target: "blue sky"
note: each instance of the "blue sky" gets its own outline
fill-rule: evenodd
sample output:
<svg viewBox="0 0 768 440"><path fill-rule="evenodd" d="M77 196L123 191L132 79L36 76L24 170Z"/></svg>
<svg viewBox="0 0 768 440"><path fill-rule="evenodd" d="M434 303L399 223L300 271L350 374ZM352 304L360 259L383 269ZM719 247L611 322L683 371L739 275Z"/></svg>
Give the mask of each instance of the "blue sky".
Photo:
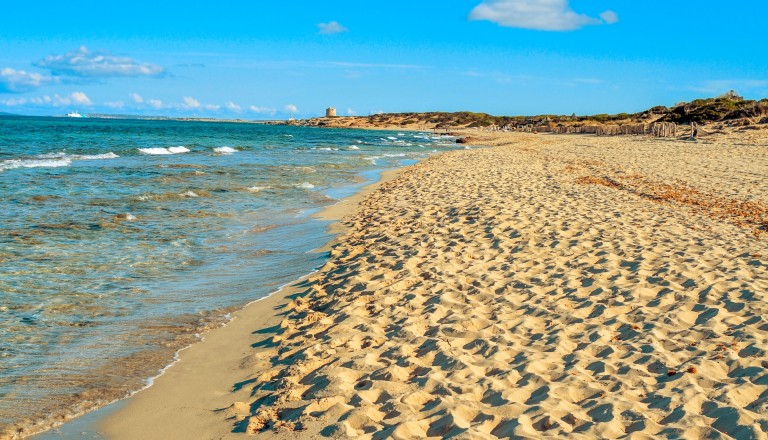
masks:
<svg viewBox="0 0 768 440"><path fill-rule="evenodd" d="M335 106L341 114L418 111L475 111L503 115L637 112L649 107L722 94L733 88L749 99L768 97L768 58L765 54L764 18L768 16L768 4L761 2L582 0L486 0L354 2L348 1L239 2L143 1L122 2L41 0L6 4L0 17L0 111L23 114L58 115L74 110L86 113L109 113L259 119L317 116L328 106Z"/></svg>

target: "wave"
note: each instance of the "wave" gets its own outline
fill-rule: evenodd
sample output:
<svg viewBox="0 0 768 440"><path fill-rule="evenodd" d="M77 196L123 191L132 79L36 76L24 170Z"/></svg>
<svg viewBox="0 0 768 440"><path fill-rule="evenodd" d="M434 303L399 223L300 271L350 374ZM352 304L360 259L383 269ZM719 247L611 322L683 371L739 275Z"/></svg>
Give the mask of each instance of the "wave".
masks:
<svg viewBox="0 0 768 440"><path fill-rule="evenodd" d="M142 148L137 149L142 153L149 155L168 155L184 153L191 151L189 149L183 146L179 146L177 147L170 147L166 148L164 147Z"/></svg>
<svg viewBox="0 0 768 440"><path fill-rule="evenodd" d="M370 164L375 166L378 165L377 160L385 158L391 158L412 157L410 156L417 157L421 157L422 152L415 152L411 153L392 153L375 156L370 156L365 158Z"/></svg>
<svg viewBox="0 0 768 440"><path fill-rule="evenodd" d="M0 161L0 171L21 168L49 168L66 167L70 165L72 160L67 157L62 158L40 159L15 159Z"/></svg>
<svg viewBox="0 0 768 440"><path fill-rule="evenodd" d="M239 151L234 148L226 146L222 146L224 147L217 147L212 149L215 153L224 155L225 154L231 154Z"/></svg>
<svg viewBox="0 0 768 440"><path fill-rule="evenodd" d="M310 189L315 188L315 185L312 184L308 182L304 182L295 186L298 188L303 189Z"/></svg>
<svg viewBox="0 0 768 440"><path fill-rule="evenodd" d="M117 158L121 157L112 152L104 153L100 154L82 155L73 154L71 155L64 152L58 152L54 153L47 153L34 156L37 159L59 159L82 160L92 160L111 159Z"/></svg>
<svg viewBox="0 0 768 440"><path fill-rule="evenodd" d="M67 154L64 152L57 152L55 153L48 153L36 155L35 158L40 159L58 159L67 157Z"/></svg>
<svg viewBox="0 0 768 440"><path fill-rule="evenodd" d="M51 168L66 167L71 165L72 161L115 159L121 157L112 152L92 155L70 155L61 151L56 153L49 153L37 155L33 158L11 159L0 161L0 171L21 168Z"/></svg>
<svg viewBox="0 0 768 440"><path fill-rule="evenodd" d="M121 157L113 152L108 153L91 155L75 155L71 156L72 160L94 160L115 159Z"/></svg>

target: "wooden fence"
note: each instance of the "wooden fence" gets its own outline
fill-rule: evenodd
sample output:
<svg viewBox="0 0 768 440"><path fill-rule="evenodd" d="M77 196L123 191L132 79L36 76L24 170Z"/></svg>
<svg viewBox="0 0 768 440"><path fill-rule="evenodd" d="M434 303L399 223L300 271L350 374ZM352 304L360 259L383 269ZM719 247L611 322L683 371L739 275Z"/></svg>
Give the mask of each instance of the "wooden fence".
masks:
<svg viewBox="0 0 768 440"><path fill-rule="evenodd" d="M663 122L647 124L646 123L634 124L612 125L586 125L582 126L556 125L549 124L545 125L521 125L516 127L516 131L521 131L539 133L578 134L595 134L599 136L632 135L649 135L657 137L677 137L677 126L675 123Z"/></svg>

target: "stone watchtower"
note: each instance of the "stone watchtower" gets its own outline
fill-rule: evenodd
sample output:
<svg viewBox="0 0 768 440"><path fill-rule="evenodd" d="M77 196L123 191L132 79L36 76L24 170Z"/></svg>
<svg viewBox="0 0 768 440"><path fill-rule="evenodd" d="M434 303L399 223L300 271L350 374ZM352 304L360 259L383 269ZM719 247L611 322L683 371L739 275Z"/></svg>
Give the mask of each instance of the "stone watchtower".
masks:
<svg viewBox="0 0 768 440"><path fill-rule="evenodd" d="M326 117L335 117L337 116L336 109L332 107L328 107L326 110Z"/></svg>

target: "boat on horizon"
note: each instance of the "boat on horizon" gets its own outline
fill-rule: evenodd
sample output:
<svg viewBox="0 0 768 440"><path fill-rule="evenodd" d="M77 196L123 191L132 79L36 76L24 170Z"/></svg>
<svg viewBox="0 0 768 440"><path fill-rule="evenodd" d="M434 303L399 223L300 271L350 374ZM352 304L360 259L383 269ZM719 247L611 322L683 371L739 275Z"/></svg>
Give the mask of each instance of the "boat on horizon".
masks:
<svg viewBox="0 0 768 440"><path fill-rule="evenodd" d="M85 116L76 111L68 113L64 116L71 118L84 118Z"/></svg>

